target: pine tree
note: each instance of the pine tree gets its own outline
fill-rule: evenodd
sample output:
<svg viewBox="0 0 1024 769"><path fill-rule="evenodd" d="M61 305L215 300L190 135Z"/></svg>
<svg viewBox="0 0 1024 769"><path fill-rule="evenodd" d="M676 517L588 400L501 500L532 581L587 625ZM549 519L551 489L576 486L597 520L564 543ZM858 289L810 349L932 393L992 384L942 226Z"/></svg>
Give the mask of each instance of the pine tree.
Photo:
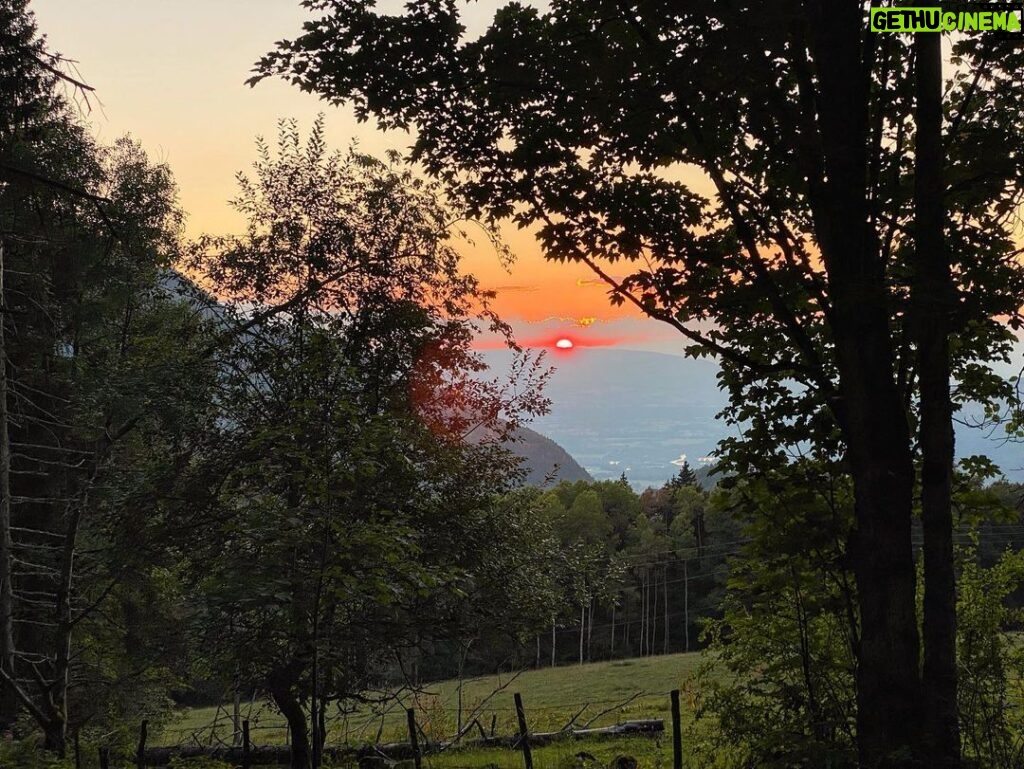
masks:
<svg viewBox="0 0 1024 769"><path fill-rule="evenodd" d="M697 487L699 483L696 473L689 464L685 459L676 476L671 479L667 485L672 489L676 489L688 486Z"/></svg>

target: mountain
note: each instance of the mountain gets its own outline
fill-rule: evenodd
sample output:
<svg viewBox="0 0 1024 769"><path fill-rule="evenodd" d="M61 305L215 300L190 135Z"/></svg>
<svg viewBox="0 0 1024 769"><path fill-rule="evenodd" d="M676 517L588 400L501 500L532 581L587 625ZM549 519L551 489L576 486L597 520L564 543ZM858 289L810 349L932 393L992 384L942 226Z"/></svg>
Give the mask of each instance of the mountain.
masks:
<svg viewBox="0 0 1024 769"><path fill-rule="evenodd" d="M726 396L717 388L717 364L710 360L695 360L676 355L623 349L578 347L570 352L549 355L546 361L556 369L545 392L552 402L550 413L533 421L532 427L558 443L596 480L617 479L624 471L634 488L659 487L679 470L676 462L684 455L696 470L709 463L705 459L732 429L714 417L726 403ZM1007 443L998 432L956 426L957 458L983 453L994 460L1010 480L1024 481L1024 453L1020 444ZM507 370L510 358L505 351L487 351L484 357L497 373ZM980 407L972 406L959 415L966 420L980 416ZM1006 367L1007 376L1015 373Z"/></svg>
<svg viewBox="0 0 1024 769"><path fill-rule="evenodd" d="M523 467L528 473L525 484L531 486L551 486L564 481L574 482L579 480L592 481L593 479L564 448L549 438L535 431L525 427L521 427L516 430L514 442L508 444L508 448L523 460Z"/></svg>
<svg viewBox="0 0 1024 769"><path fill-rule="evenodd" d="M714 416L725 404L725 396L717 389L717 367L712 361L698 361L660 353L604 348L576 348L571 353L551 355L545 361L556 368L544 393L553 401L550 413L534 420L532 427L558 443L596 480L617 479L624 473L635 488L659 487L679 470L673 463L684 454L696 469L722 436L724 427ZM510 356L503 351L488 351L484 357L497 374L508 369Z"/></svg>
<svg viewBox="0 0 1024 769"><path fill-rule="evenodd" d="M523 484L527 486L546 487L554 486L563 481L573 482L579 480L590 481L594 480L564 448L546 436L524 426L520 426L513 431L511 440L506 441L505 447L521 460L521 466L527 474ZM467 440L471 443L493 440L495 433L488 428L477 427L467 435Z"/></svg>

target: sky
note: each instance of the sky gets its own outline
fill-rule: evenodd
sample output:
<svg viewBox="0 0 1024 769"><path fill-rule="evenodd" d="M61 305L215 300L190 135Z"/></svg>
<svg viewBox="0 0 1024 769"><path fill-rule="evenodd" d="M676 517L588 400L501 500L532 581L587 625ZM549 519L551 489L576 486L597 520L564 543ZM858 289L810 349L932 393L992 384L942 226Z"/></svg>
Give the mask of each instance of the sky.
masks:
<svg viewBox="0 0 1024 769"><path fill-rule="evenodd" d="M381 133L372 124L358 124L348 108L333 107L281 81L270 79L251 89L244 84L254 62L279 40L296 35L306 15L298 0L32 0L40 31L48 36L50 49L77 61L80 76L97 90L89 105L82 105L100 141L109 143L128 132L141 142L153 159L169 164L179 184L181 205L188 214L187 235L220 234L241 230L242 220L227 204L236 192L235 173L246 170L255 158L255 137L275 137L279 119L294 118L307 131L319 113L324 112L328 141L342 151L355 141L361 150L375 155L408 149L412 138L404 132ZM511 323L521 344L549 349L556 366L574 354L554 348L559 339L569 337L579 347L612 347L682 354L681 335L661 323L642 318L634 308L611 308L604 288L585 267L545 262L531 234L507 229L506 240L518 258L508 273L489 245L468 254L464 266L498 294L495 309ZM468 2L464 20L470 34L482 32L497 4L495 0ZM380 0L381 9L398 10L403 0Z"/></svg>
<svg viewBox="0 0 1024 769"><path fill-rule="evenodd" d="M248 169L255 157L255 137L275 137L279 119L294 118L306 129L324 112L329 144L344 150L355 140L363 151L380 156L387 150L406 150L412 142L408 133L379 131L370 123L359 124L348 108L330 106L280 80L267 80L252 89L244 84L253 63L279 40L296 35L307 15L296 0L33 0L32 8L52 50L74 60L81 77L96 90L88 105L79 100L100 141L110 142L127 133L137 138L153 159L170 165L179 186L181 205L188 214L187 236L240 231L243 220L227 205L236 192L235 173ZM565 335L581 346L615 346L680 353L683 345L677 331L642 317L636 309L610 307L604 287L582 266L546 263L531 233L508 228L503 233L517 260L507 273L490 245L482 245L466 255L465 267L497 294L495 309L513 324L520 342L544 346ZM483 0L467 4L465 22L471 34L484 29L497 3ZM381 9L398 10L401 2L382 0Z"/></svg>

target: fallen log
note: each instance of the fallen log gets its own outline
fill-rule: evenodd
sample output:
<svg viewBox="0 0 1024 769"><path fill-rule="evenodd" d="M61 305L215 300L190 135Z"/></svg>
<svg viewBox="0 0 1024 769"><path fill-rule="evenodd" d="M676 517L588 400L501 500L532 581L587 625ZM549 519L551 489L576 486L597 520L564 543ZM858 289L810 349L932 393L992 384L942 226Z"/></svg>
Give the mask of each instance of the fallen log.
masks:
<svg viewBox="0 0 1024 769"><path fill-rule="evenodd" d="M530 745L545 745L558 740L583 739L599 737L612 737L630 735L653 735L664 731L664 721L660 719L644 719L624 722L610 726L589 728L571 728L553 732L529 733ZM506 747L513 748L518 746L519 735L469 740L462 743L465 747Z"/></svg>
<svg viewBox="0 0 1024 769"><path fill-rule="evenodd" d="M187 745L167 747L147 747L142 755L143 766L168 766L173 759L207 758L239 766L243 764L243 746L226 746L218 747ZM249 763L253 766L289 765L290 760L290 747L286 745L274 746L249 747ZM357 756L359 751L350 747L325 747L323 753L324 757L336 761Z"/></svg>

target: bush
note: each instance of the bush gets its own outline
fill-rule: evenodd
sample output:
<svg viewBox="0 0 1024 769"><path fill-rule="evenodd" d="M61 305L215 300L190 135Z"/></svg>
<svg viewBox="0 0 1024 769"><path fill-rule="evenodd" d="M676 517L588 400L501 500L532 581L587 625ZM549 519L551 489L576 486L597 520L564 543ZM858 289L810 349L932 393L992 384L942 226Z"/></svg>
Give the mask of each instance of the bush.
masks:
<svg viewBox="0 0 1024 769"><path fill-rule="evenodd" d="M50 752L42 750L41 739L28 738L16 741L5 739L0 740L0 767L23 769L73 769L74 765L73 758L60 759Z"/></svg>
<svg viewBox="0 0 1024 769"><path fill-rule="evenodd" d="M1024 582L1024 551L1006 550L990 569L980 566L976 544L960 552L960 576L958 588L958 615L959 703L964 754L988 769L1009 769L1024 765L1024 715L1021 711L1024 695L1021 678L1024 673L1024 648L1015 632L1019 632L1024 621L1024 609L1011 607L1008 599Z"/></svg>

